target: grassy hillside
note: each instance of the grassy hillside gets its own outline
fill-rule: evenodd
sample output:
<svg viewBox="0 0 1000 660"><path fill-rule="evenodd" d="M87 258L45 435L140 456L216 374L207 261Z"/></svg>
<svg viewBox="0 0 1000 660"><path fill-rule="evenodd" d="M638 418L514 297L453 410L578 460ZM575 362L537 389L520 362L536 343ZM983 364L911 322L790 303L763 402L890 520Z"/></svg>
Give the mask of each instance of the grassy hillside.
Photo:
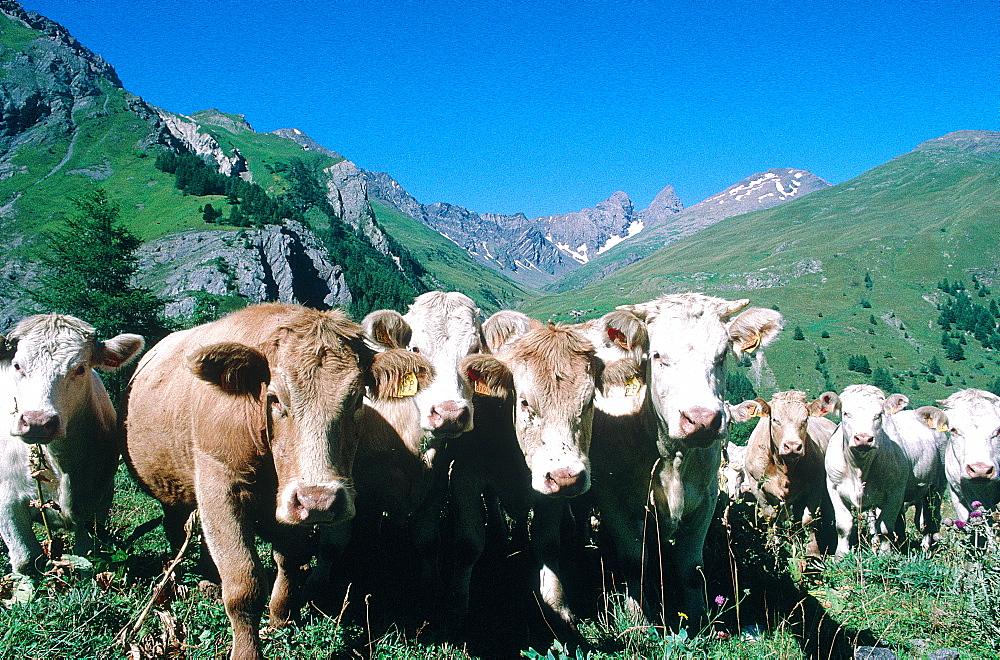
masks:
<svg viewBox="0 0 1000 660"><path fill-rule="evenodd" d="M512 308L534 298L536 294L498 273L477 263L463 250L437 232L401 213L392 207L373 199L372 206L381 225L413 254L442 289L462 291L474 299L487 314L505 308Z"/></svg>
<svg viewBox="0 0 1000 660"><path fill-rule="evenodd" d="M997 374L996 355L970 339L964 348L966 359L958 362L945 359L935 305L948 297L936 287L942 279L964 280L979 303L988 305L1000 276L1000 148L996 133L962 132L927 142L916 149L849 181L770 210L735 217L708 228L598 282L574 292L541 298L525 305L525 311L540 318L569 320L568 309L588 309L593 316L624 302L641 302L665 293L692 290L733 298L748 297L754 305L778 307L786 319L786 334L767 354L780 388L800 388L814 392L830 384L837 388L869 378L846 370L850 355L866 355L872 367L880 366L893 373L898 390L921 402L941 397L960 386L984 387ZM919 372L936 356L945 373L932 384ZM981 299L970 283L974 274L992 293ZM818 351L824 354L830 383L817 367ZM795 326L801 327L803 340L792 339Z"/></svg>

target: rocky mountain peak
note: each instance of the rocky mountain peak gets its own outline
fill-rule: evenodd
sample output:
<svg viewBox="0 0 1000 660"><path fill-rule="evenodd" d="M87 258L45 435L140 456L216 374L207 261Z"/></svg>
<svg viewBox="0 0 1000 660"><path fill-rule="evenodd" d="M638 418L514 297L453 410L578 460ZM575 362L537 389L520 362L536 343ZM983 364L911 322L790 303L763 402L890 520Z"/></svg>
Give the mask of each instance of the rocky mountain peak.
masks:
<svg viewBox="0 0 1000 660"><path fill-rule="evenodd" d="M314 151L332 158L343 158L342 155L321 145L308 135L298 129L293 128L289 129L279 129L271 132L280 137L294 141L308 151Z"/></svg>
<svg viewBox="0 0 1000 660"><path fill-rule="evenodd" d="M644 228L648 228L662 224L670 219L669 218L683 210L683 204L680 199L676 194L673 186L668 185L660 191L647 208L640 212L639 216Z"/></svg>
<svg viewBox="0 0 1000 660"><path fill-rule="evenodd" d="M223 128L235 134L248 132L252 133L254 130L243 114L233 114L225 113L211 107L210 109L196 112L189 116L202 125L211 125Z"/></svg>

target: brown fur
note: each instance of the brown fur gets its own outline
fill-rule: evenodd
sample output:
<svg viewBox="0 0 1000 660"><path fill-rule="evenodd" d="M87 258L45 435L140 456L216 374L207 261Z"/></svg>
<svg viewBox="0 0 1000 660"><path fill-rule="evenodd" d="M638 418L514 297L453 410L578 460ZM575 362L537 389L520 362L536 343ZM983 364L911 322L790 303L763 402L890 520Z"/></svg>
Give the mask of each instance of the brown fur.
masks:
<svg viewBox="0 0 1000 660"><path fill-rule="evenodd" d="M434 378L434 368L417 354L404 350L396 349L375 355L372 367L372 374L375 385L372 398L378 399L393 398L399 398L396 394L401 386L404 376L408 373L412 373L416 376L418 384L417 392L427 386Z"/></svg>
<svg viewBox="0 0 1000 660"><path fill-rule="evenodd" d="M483 326L483 335L489 350L495 352L508 343L527 332L531 327L538 324L522 313L511 310L503 310L492 315Z"/></svg>
<svg viewBox="0 0 1000 660"><path fill-rule="evenodd" d="M401 314L393 310L377 310L367 315L362 321L362 326L368 339L374 343L381 350L394 348L399 349L405 349L411 341L412 330Z"/></svg>

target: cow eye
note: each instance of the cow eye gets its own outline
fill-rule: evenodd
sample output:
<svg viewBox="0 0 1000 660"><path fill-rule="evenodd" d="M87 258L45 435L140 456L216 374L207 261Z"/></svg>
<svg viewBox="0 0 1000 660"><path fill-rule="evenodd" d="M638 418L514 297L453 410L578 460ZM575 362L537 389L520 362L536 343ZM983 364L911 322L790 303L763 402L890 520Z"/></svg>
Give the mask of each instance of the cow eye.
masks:
<svg viewBox="0 0 1000 660"><path fill-rule="evenodd" d="M280 400L276 395L272 393L268 393L267 398L268 403L272 408L275 413L279 415L284 415L285 410Z"/></svg>
<svg viewBox="0 0 1000 660"><path fill-rule="evenodd" d="M23 370L22 369L21 365L17 362L13 362L12 366L15 371L19 373Z"/></svg>
<svg viewBox="0 0 1000 660"><path fill-rule="evenodd" d="M531 407L529 403L526 398L522 397L519 400L519 406L521 410L527 412L531 413Z"/></svg>
<svg viewBox="0 0 1000 660"><path fill-rule="evenodd" d="M848 418L848 419L852 417L852 414L849 412L843 412L842 415L843 418Z"/></svg>
<svg viewBox="0 0 1000 660"><path fill-rule="evenodd" d="M416 346L412 346L410 350L415 353L419 354L420 352L420 351L419 347Z"/></svg>
<svg viewBox="0 0 1000 660"><path fill-rule="evenodd" d="M86 365L79 365L74 371L74 375L79 376L83 376L86 371Z"/></svg>

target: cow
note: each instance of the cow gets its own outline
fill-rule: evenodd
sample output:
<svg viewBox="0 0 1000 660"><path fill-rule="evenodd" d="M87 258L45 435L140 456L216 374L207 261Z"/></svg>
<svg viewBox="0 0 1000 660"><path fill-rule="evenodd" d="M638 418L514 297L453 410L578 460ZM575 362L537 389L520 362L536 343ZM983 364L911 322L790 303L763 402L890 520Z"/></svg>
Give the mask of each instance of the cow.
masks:
<svg viewBox="0 0 1000 660"><path fill-rule="evenodd" d="M366 399L361 422L366 431L360 441L354 471L361 510L355 524L355 537L368 536L384 512L391 522L411 533L422 562L422 594L431 591L437 578L433 546L440 540L440 525L446 494L440 472L448 470L446 465L436 466L435 457L442 446L473 429L472 385L459 370L460 359L481 349L482 345L479 311L473 301L462 293L433 291L417 296L405 315L392 310L380 310L370 313L361 321L368 345L380 353L400 348L420 355L432 364L414 397ZM317 591L328 582L331 563L347 542L347 537L323 534L320 561L310 580Z"/></svg>
<svg viewBox="0 0 1000 660"><path fill-rule="evenodd" d="M492 477L502 504L514 520L525 521L531 509L529 542L539 563L539 590L542 601L554 616L558 633L576 637L576 618L565 600L559 564L561 542L560 527L567 499L584 494L591 485L589 453L596 392L620 385L613 380L620 370L606 366L596 355L595 347L579 332L569 327L540 325L518 312L505 310L490 317L483 326L484 337L493 354L470 355L461 363L479 395L498 399L497 416L480 434L486 438L480 454L454 463L451 478L457 488ZM481 507L466 499L456 511L456 546L464 548L466 574L482 550L486 539Z"/></svg>
<svg viewBox="0 0 1000 660"><path fill-rule="evenodd" d="M944 435L936 429L943 423L941 410L928 406L912 411L903 411L909 399L901 394L886 395L879 388L869 385L850 385L840 394L838 407L841 413L841 422L830 440L826 458L827 486L832 502L838 537L836 555L841 556L850 551L855 533L855 514L871 510L870 530L874 543L880 552L889 552L894 535L898 541L903 530L902 514L907 503L917 505L917 523L923 533L922 546L929 548L940 517L940 492L943 487L941 453Z"/></svg>
<svg viewBox="0 0 1000 660"><path fill-rule="evenodd" d="M230 658L262 658L258 629L264 602L264 570L254 545L256 534L271 541L277 573L269 604L270 625L283 626L294 609L313 549L308 537L314 524L343 524L355 515L355 494L351 478L365 388L374 397L399 395L401 385L386 366L408 361L407 374L431 368L422 357L402 350L378 356L365 343L362 328L337 310L319 311L295 305L268 303L245 308L219 320L168 335L140 361L130 386L124 453L135 478L164 508L164 530L173 549L183 542L182 524L191 510L198 509L207 546L221 577L223 599L234 637Z"/></svg>
<svg viewBox="0 0 1000 660"><path fill-rule="evenodd" d="M596 412L591 456L595 497L600 513L601 525L611 537L621 572L627 584L627 604L637 617L650 610L643 595L642 576L660 572L644 570L646 539L659 539L660 557L675 565L682 601L678 609L696 621L706 612L704 579L700 571L706 534L718 499L722 443L728 432L725 400L726 356L731 349L739 358L773 342L782 328L782 317L775 309L747 308L748 299L731 301L698 293L667 294L647 303L620 306L616 309L634 317L628 324L620 317L615 327L591 330L600 339L601 332L620 347L622 357L643 354L640 395L618 410ZM646 506L651 504L652 518L660 527L647 530Z"/></svg>
<svg viewBox="0 0 1000 660"><path fill-rule="evenodd" d="M31 501L39 499L38 486L42 487L42 501L54 501L59 508L44 510L45 519L76 531L75 553L83 555L93 549L95 532L103 528L112 500L113 480L119 459L116 412L95 368L112 372L132 360L145 345L142 336L124 333L105 341L98 341L94 326L72 316L57 314L33 315L19 322L6 338L0 336L0 400L8 413L8 431L0 434L0 531L15 574L38 575L42 549L32 529L32 519L40 519L38 510L32 511ZM45 465L32 466L33 444ZM46 469L37 482L31 472Z"/></svg>
<svg viewBox="0 0 1000 660"><path fill-rule="evenodd" d="M745 422L754 417L760 418L749 439L743 460L744 490L753 493L766 518L774 521L779 514L790 517L808 530L807 556L819 557L821 553L816 535L817 514L825 499L825 455L829 439L837 425L823 416L834 411L837 398L836 393L826 392L812 402L807 401L805 393L795 390L775 393L769 402L761 399L744 401L731 409L731 420Z"/></svg>
<svg viewBox="0 0 1000 660"><path fill-rule="evenodd" d="M995 508L1000 501L1000 397L991 392L971 388L959 391L938 402L943 407L947 417L950 431L945 453L945 468L952 503L959 520L968 521L973 502L979 501L985 509Z"/></svg>

